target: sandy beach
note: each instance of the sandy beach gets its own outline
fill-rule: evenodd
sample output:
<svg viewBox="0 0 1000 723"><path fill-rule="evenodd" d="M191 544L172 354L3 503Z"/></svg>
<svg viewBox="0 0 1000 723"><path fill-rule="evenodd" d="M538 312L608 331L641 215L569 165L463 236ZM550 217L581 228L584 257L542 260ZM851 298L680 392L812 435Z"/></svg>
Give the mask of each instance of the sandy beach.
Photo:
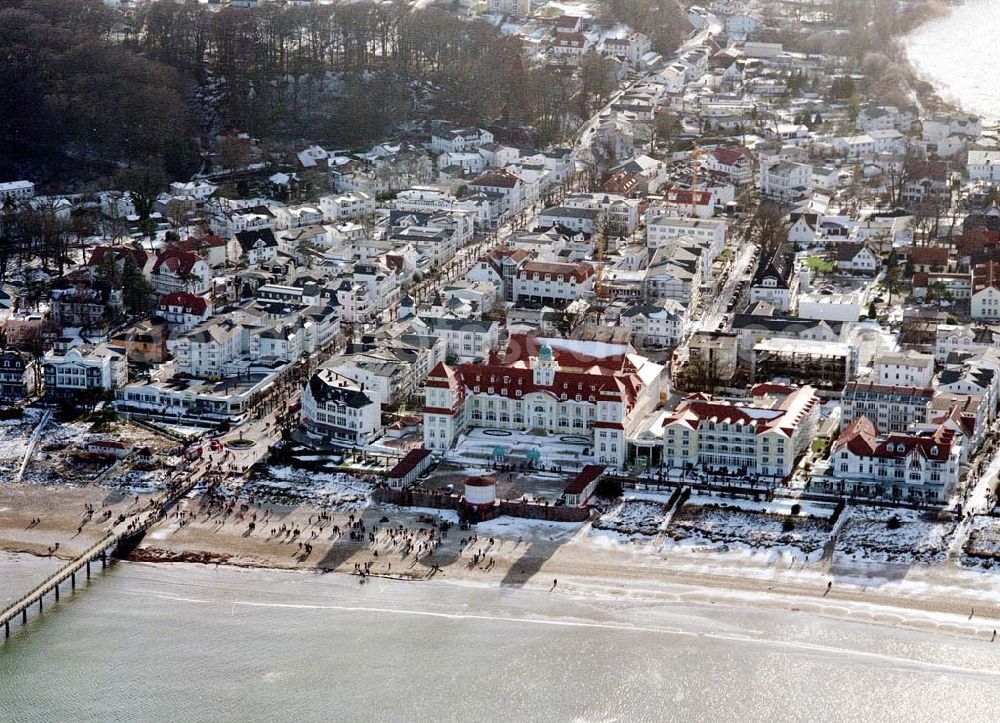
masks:
<svg viewBox="0 0 1000 723"><path fill-rule="evenodd" d="M989 640L1000 625L1000 580L994 572L962 569L949 561L934 565L907 565L858 562L853 565L738 552L687 549L649 539L639 540L592 530L590 524L551 523L502 517L464 532L457 525L431 536L430 511L372 506L352 512L340 511L320 520L321 510L311 506L257 505L238 499L231 514L202 505L199 497L186 498L167 519L152 528L132 559L150 562L193 562L264 568L310 570L352 574L368 565L371 575L405 581L543 590L555 587L563 594L654 602L678 601L797 610L838 618L938 631ZM43 555L58 542L56 556L68 559L100 537L108 523L89 522L80 527L86 505L111 509L114 515L136 506L136 497L97 487L50 487L34 485L0 485L0 550ZM353 540L348 532L352 515L365 526ZM436 520L454 520L453 513L444 513ZM256 514L254 532L248 529Z"/></svg>

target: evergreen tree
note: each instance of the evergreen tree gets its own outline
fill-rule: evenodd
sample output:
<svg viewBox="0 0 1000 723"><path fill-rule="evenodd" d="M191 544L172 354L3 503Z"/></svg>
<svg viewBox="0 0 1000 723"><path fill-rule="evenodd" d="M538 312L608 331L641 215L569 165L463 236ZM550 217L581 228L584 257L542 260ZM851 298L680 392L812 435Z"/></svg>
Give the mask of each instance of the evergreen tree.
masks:
<svg viewBox="0 0 1000 723"><path fill-rule="evenodd" d="M150 307L151 296L153 292L153 288L149 281L144 277L131 255L127 255L123 264L121 279L122 296L125 309L131 314L137 315L147 313Z"/></svg>

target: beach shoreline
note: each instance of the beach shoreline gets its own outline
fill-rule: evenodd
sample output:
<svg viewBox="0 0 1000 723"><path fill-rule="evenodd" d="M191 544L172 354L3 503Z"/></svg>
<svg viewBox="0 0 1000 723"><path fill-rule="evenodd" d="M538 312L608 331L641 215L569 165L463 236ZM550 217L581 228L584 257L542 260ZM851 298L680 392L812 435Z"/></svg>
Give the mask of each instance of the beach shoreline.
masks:
<svg viewBox="0 0 1000 723"><path fill-rule="evenodd" d="M453 525L437 544L429 545L432 511L381 506L332 513L332 519L320 519L325 511L318 507L250 504L243 517L200 507L198 498L190 497L150 530L143 541L126 559L135 563L221 565L238 568L321 574L355 575L361 582L372 577L397 582L417 582L502 589L521 588L603 600L627 600L649 604L692 603L782 610L991 641L1000 624L1000 577L989 571L966 570L949 561L932 566L825 560L811 562L796 557L690 549L647 538L634 539L592 530L590 524L557 523L499 518L466 532ZM0 551L41 556L57 540L61 546L51 556L67 560L100 536L101 526L85 524L78 534L77 517L66 506L107 501L113 512L144 503L143 496L108 495L104 489L0 485ZM348 534L351 513L365 525L354 540ZM287 538L269 534L282 526L301 533ZM428 544L417 558L403 547L405 539L411 542L415 551ZM258 515L257 531L247 534L252 514ZM51 494L63 495L62 505L50 505ZM29 528L28 521L41 515L43 524ZM453 512L434 518L454 522ZM368 536L378 527L374 544Z"/></svg>

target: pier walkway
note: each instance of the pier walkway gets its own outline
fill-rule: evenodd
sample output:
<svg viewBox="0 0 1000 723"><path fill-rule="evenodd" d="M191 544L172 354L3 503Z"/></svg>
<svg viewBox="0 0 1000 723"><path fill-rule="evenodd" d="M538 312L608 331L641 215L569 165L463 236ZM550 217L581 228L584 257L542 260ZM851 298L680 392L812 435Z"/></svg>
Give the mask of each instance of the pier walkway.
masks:
<svg viewBox="0 0 1000 723"><path fill-rule="evenodd" d="M89 581L91 574L91 564L99 560L102 568L107 566L108 555L118 552L127 552L144 534L152 525L161 520L172 506L192 491L207 471L207 465L197 464L163 494L162 499L153 498L143 509L118 521L103 538L36 586L30 591L0 613L0 624L3 628L5 639L10 636L12 622L20 615L22 623L26 623L29 610L37 604L39 615L44 611L44 598L51 593L57 602L60 597L60 585L69 580L72 591L76 589L77 573L85 574Z"/></svg>

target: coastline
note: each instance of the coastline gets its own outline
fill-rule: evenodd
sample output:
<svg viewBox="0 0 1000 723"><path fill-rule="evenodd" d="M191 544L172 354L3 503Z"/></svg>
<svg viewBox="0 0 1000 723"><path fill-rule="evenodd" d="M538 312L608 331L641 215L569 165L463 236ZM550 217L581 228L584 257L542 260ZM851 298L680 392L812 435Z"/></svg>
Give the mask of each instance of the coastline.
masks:
<svg viewBox="0 0 1000 723"><path fill-rule="evenodd" d="M186 525L173 515L154 527L127 560L147 564L188 564L316 574L337 573L356 576L355 565L372 564L371 576L387 581L545 591L556 585L559 594L588 599L656 604L687 603L805 613L831 619L875 624L988 641L1000 626L1000 577L991 572L966 570L947 562L934 565L907 565L826 560L810 563L784 555L685 548L649 538L634 538L591 530L590 524L550 523L502 518L477 526L477 543L462 546L462 539L472 534L452 527L431 554L416 560L399 546L403 538L419 541L430 511L371 506L358 511L367 529L361 540L330 534L332 524L346 530L351 512L334 512L332 521L317 521L321 509L308 506L252 505L246 514L258 514L262 524L248 536L248 521L204 512ZM54 488L79 502L102 496L104 489L0 486L0 549L11 553L45 555L38 534L65 540L54 556L67 559L99 535L99 527L77 535L73 515L45 516ZM301 529L300 539L308 539L324 525L324 532L311 539L312 551L306 556L295 541L269 540L272 527L282 525ZM375 527L407 530L394 544L381 530L373 546L366 535ZM41 514L45 521L42 530L26 529L26 521ZM189 498L181 506L188 518L197 510L197 499ZM485 552L479 564L473 564L473 557L481 548ZM125 507L134 496L112 504Z"/></svg>

